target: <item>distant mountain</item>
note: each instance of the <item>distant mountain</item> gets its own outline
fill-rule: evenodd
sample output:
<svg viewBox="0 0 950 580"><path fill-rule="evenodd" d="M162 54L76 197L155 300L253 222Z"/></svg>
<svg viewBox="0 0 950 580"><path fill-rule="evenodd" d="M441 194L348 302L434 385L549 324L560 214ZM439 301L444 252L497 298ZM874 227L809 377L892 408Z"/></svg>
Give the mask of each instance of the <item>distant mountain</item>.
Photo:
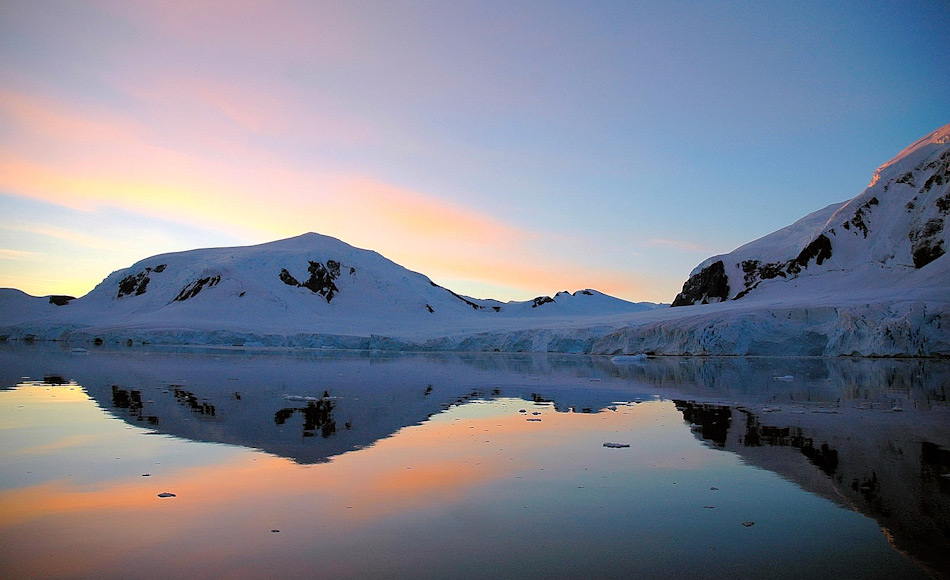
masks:
<svg viewBox="0 0 950 580"><path fill-rule="evenodd" d="M829 205L776 232L745 245L727 254L709 258L695 268L672 304L678 306L734 300L761 295L774 298L791 292L847 293L860 289L946 286L950 276L950 259L946 255L950 242L947 223L950 212L950 124L920 139L877 170L867 188L848 202Z"/></svg>
<svg viewBox="0 0 950 580"><path fill-rule="evenodd" d="M153 256L111 274L88 294L76 300L30 297L10 288L0 292L0 324L17 325L8 336L53 339L61 336L144 337L175 343L175 333L190 333L192 341L196 333L219 332L219 336L198 341L222 342L224 330L232 333L285 335L303 333L362 336L373 333L431 334L485 320L603 315L635 312L657 307L651 303L631 303L590 289L539 297L527 302L504 302L468 298L436 284L422 274L408 270L373 251L358 249L332 237L312 233L255 246L203 249ZM248 342L238 337L232 337L236 343Z"/></svg>
<svg viewBox="0 0 950 580"><path fill-rule="evenodd" d="M11 324L48 317L55 314L59 308L75 299L70 296L59 296L55 295L40 297L31 296L19 290L7 288L0 288L0 324Z"/></svg>

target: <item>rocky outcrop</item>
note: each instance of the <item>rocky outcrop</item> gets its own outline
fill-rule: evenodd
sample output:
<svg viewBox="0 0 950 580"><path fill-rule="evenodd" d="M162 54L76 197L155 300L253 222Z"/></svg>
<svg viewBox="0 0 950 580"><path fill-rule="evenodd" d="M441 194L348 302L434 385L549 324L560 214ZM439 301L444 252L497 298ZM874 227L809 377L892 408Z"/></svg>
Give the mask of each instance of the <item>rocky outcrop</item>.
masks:
<svg viewBox="0 0 950 580"><path fill-rule="evenodd" d="M850 231L853 226L855 232L861 232L864 238L867 238L869 230L866 220L871 208L879 204L877 197L872 197L869 201L860 206L855 212L851 219L842 223L842 227L846 230Z"/></svg>
<svg viewBox="0 0 950 580"><path fill-rule="evenodd" d="M922 268L945 254L943 237L944 222L942 218L929 219L922 225L916 227L909 232L908 237L911 243L911 249L915 268Z"/></svg>
<svg viewBox="0 0 950 580"><path fill-rule="evenodd" d="M700 303L718 302L728 299L730 290L728 278L725 272L724 263L720 260L705 267L697 273L690 277L684 285L682 292L678 294L671 305L672 307L689 305Z"/></svg>
<svg viewBox="0 0 950 580"><path fill-rule="evenodd" d="M221 275L216 275L214 276L201 278L190 283L183 288L173 301L184 301L195 296L200 293L202 289L206 287L211 288L218 284L221 280Z"/></svg>
<svg viewBox="0 0 950 580"><path fill-rule="evenodd" d="M757 260L743 260L740 265L744 275L745 288L732 299L740 299L758 286L761 281L779 277L784 278L793 278L801 273L802 269L806 269L813 259L817 265L821 265L825 260L832 257L832 244L830 238L823 233L810 243L795 258L784 262L772 262L763 264Z"/></svg>
<svg viewBox="0 0 950 580"><path fill-rule="evenodd" d="M292 286L306 288L312 292L321 296L329 303L339 291L334 281L340 277L341 264L334 260L327 260L326 264L315 261L309 261L308 271L311 275L306 281L300 282L284 268L279 274L279 279L286 284ZM355 276L356 268L350 268L350 274Z"/></svg>
<svg viewBox="0 0 950 580"><path fill-rule="evenodd" d="M540 296L532 299L532 308L536 308L545 304L554 302L554 299L548 296Z"/></svg>
<svg viewBox="0 0 950 580"><path fill-rule="evenodd" d="M161 273L166 269L166 264L161 264L155 267L147 267L143 270L135 274L127 276L119 282L118 289L117 298L122 298L129 295L140 295L145 294L148 285L150 281L150 272Z"/></svg>

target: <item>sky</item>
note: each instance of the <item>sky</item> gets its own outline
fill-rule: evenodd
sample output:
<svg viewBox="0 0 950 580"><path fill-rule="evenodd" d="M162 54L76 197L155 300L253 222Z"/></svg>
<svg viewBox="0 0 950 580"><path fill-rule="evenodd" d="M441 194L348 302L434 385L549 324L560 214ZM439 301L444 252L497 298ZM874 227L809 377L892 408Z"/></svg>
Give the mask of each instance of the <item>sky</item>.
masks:
<svg viewBox="0 0 950 580"><path fill-rule="evenodd" d="M591 287L633 301L670 302L697 263L779 229L815 210L859 195L875 169L912 142L950 121L950 3L944 0L885 2L476 1L34 0L1 0L0 5L0 285L36 294L84 295L110 273L154 254L198 248L256 244L316 231L377 252L462 294L511 301Z"/></svg>

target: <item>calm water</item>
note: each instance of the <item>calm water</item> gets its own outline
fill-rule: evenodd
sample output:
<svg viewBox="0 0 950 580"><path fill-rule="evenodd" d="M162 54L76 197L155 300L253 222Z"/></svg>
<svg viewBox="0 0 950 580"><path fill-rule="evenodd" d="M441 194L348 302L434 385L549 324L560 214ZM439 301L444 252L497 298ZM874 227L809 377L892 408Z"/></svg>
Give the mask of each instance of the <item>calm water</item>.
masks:
<svg viewBox="0 0 950 580"><path fill-rule="evenodd" d="M0 345L0 577L19 578L911 578L946 575L950 558L950 365L944 362L798 359L656 359L621 365L599 356L419 355L90 349L85 355L50 345Z"/></svg>

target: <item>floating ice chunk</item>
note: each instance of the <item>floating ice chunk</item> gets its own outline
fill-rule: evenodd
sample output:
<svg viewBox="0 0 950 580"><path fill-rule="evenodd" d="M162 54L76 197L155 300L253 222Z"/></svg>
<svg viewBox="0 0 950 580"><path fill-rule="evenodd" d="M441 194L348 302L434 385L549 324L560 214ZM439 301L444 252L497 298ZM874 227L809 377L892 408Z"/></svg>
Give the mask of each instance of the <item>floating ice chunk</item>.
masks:
<svg viewBox="0 0 950 580"><path fill-rule="evenodd" d="M294 395L285 395L284 398L286 401L295 402L316 402L322 399L319 397L308 396Z"/></svg>
<svg viewBox="0 0 950 580"><path fill-rule="evenodd" d="M604 444L603 442L603 447L610 448L629 448L630 444L610 442L605 442Z"/></svg>
<svg viewBox="0 0 950 580"><path fill-rule="evenodd" d="M790 382L794 380L794 377L791 375L785 375L781 376L777 376L773 377L773 380L777 381L786 382Z"/></svg>
<svg viewBox="0 0 950 580"><path fill-rule="evenodd" d="M642 353L631 355L619 355L611 357L610 361L615 364L639 364L647 360L647 355Z"/></svg>
<svg viewBox="0 0 950 580"><path fill-rule="evenodd" d="M292 395L284 395L284 400L291 402L316 402L331 399L337 399L340 397L334 396L330 396L316 397L312 396Z"/></svg>

